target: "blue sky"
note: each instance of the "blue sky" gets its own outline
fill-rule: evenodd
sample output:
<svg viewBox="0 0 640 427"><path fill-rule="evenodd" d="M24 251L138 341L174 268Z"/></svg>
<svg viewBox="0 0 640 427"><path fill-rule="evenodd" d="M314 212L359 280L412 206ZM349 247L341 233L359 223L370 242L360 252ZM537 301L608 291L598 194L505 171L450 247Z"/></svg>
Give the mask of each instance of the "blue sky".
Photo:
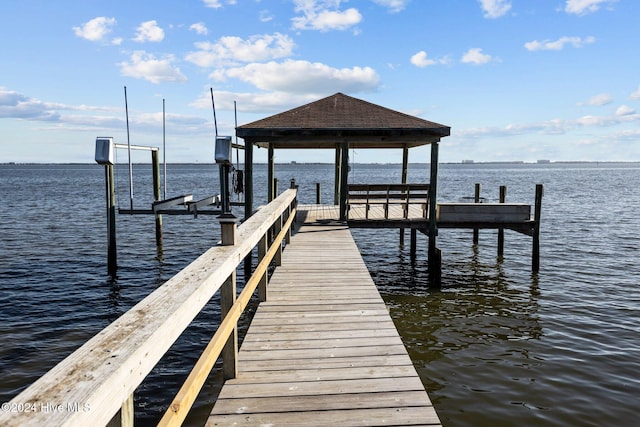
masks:
<svg viewBox="0 0 640 427"><path fill-rule="evenodd" d="M233 135L235 100L240 125L340 92L451 127L451 135L441 141L440 158L442 162L524 160L640 161L640 57L638 53L640 1L634 0L303 0L47 1L23 0L3 3L0 30L0 45L3 58L0 67L0 162L93 162L95 137L112 135L118 143L127 143L123 88L127 87L131 144L162 146L162 99L166 104L166 157L168 162L213 162L213 120L209 88L214 88L219 133ZM331 151L276 151L276 161L333 161ZM357 150L351 154L356 162L400 162L402 153L388 150ZM411 150L410 161L429 161L428 149ZM266 150L256 150L256 161L266 160ZM126 161L126 151L117 154L120 161Z"/></svg>

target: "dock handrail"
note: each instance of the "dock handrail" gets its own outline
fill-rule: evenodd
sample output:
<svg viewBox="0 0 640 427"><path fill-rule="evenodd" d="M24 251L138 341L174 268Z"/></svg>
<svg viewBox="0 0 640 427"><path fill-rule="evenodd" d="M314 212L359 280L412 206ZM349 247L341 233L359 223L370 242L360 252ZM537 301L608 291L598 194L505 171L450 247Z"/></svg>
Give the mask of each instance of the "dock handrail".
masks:
<svg viewBox="0 0 640 427"><path fill-rule="evenodd" d="M161 421L160 425L179 425L186 416L208 374L235 330L239 319L256 287L262 300L266 298L266 282L267 268L272 261L279 263L283 240L288 242L296 212L297 190L289 189L238 227L234 245L212 247L95 336L8 403L8 407L17 411L0 411L0 426L41 425L60 426L122 424L133 423L133 392L218 290L229 295L229 285L235 291L235 269L257 245L260 261L238 298L233 291L232 304L222 310L224 319ZM237 358L232 355L230 363L237 364ZM233 372L238 366L224 369Z"/></svg>
<svg viewBox="0 0 640 427"><path fill-rule="evenodd" d="M427 217L429 198L429 184L349 184L347 201L348 207L347 212L352 205L365 205L365 218L369 219L369 212L372 205L382 205L384 209L384 218L389 220L389 206L394 204L403 206L403 218L407 219L409 214L409 205L414 204L421 204L423 209L422 214L423 218Z"/></svg>

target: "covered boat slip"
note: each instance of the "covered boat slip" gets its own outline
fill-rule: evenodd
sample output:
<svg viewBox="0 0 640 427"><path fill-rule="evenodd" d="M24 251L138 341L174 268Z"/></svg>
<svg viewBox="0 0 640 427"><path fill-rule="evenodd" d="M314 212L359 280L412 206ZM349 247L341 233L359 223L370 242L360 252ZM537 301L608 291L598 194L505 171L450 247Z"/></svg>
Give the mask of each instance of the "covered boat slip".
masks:
<svg viewBox="0 0 640 427"><path fill-rule="evenodd" d="M246 425L297 425L320 426L351 425L440 425L439 419L415 370L384 303L368 271L346 224L327 211L299 206L298 218L304 222L293 236L282 256L282 265L276 269L269 282L267 300L259 305L239 352L237 377L226 381L206 426Z"/></svg>

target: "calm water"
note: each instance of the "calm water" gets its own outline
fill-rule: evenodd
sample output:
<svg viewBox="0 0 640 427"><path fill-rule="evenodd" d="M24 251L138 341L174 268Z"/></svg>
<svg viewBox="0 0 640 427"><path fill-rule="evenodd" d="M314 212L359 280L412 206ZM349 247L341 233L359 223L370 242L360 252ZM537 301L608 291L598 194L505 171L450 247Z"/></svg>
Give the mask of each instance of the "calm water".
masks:
<svg viewBox="0 0 640 427"><path fill-rule="evenodd" d="M443 254L443 287L430 290L426 265L427 238L419 236L417 261L411 262L407 248L399 248L397 231L353 230L356 241L401 333L412 358L445 426L556 426L637 425L640 390L640 267L637 261L640 250L640 221L635 210L640 206L640 164L520 165L440 165L439 201L460 201L473 194L474 183L482 183L485 199L497 202L499 185L508 186L508 201L533 203L535 183L545 184L541 240L541 272L535 276L530 271L531 238L507 230L504 259L496 259L496 231L481 230L479 244L474 247L470 231L441 230L438 242ZM106 236L103 168L95 165L0 165L0 401L7 401L190 262L220 238L214 217L164 217L164 248L156 250L153 217L118 215L118 278L112 281L106 274ZM219 319L217 301L213 300L137 391L135 404L139 425L152 424L171 399ZM168 165L168 196L192 192L195 199L217 193L217 169L210 165ZM315 201L315 182L323 183L323 202L332 201L333 168L328 165L279 165L276 172L283 188L294 177L300 185L301 203ZM350 182L400 182L400 166L352 165ZM135 166L135 207L146 208L151 200L148 164ZM197 426L219 389L220 377L214 372L189 423ZM129 207L127 167L117 167L119 206ZM260 165L255 173L256 204L264 203L266 169ZM411 165L409 182L426 182L429 173L426 165Z"/></svg>

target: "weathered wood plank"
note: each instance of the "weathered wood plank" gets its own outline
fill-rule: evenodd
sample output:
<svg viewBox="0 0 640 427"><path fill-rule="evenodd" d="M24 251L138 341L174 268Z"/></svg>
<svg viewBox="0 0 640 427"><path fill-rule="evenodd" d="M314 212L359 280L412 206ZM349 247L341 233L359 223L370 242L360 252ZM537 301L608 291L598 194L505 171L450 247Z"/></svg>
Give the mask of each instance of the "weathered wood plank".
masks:
<svg viewBox="0 0 640 427"><path fill-rule="evenodd" d="M300 419L314 419L313 423L307 424L317 427L334 427L338 425L363 426L395 426L402 425L425 426L436 426L440 425L439 419L431 407L408 407L404 408L391 408L361 409L326 411L292 412L262 414L258 413L250 414L245 413L230 415L224 415L209 418L208 426L227 426L286 425L290 426L305 425Z"/></svg>
<svg viewBox="0 0 640 427"><path fill-rule="evenodd" d="M294 408L298 411L316 410L320 408L327 410L341 410L375 408L401 408L421 403L425 406L429 406L429 402L421 391L403 391L392 393L358 393L341 395L341 399L334 399L321 396L288 396L266 397L253 399L248 406L238 408L234 401L230 399L222 399L216 408L216 414L233 414L239 410L249 413L268 413L277 411L277 408L288 407Z"/></svg>
<svg viewBox="0 0 640 427"><path fill-rule="evenodd" d="M260 304L240 349L238 377L225 383L208 421L209 426L234 424L245 425L265 424L282 425L439 425L438 418L384 304L348 230L344 225L331 223L327 225L302 226L283 254L282 266L277 268L270 279L268 300Z"/></svg>

